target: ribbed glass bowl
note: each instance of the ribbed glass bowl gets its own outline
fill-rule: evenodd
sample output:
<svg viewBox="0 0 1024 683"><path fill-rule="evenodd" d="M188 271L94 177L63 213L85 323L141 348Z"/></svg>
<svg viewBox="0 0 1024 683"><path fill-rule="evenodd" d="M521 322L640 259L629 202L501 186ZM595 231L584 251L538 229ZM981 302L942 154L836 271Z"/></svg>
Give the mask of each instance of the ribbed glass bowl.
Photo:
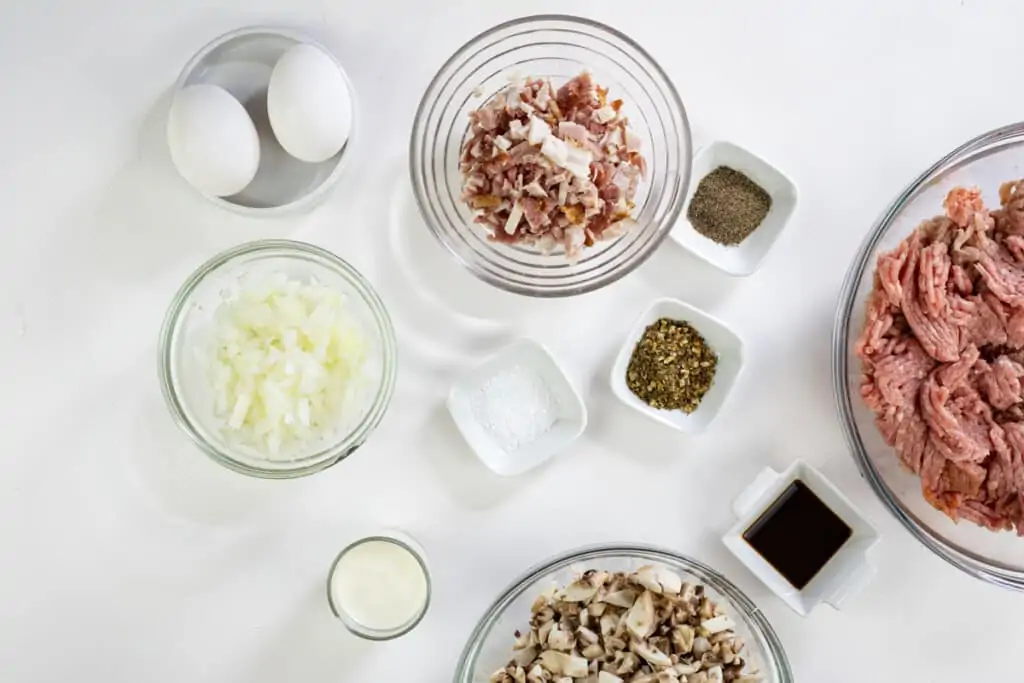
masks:
<svg viewBox="0 0 1024 683"><path fill-rule="evenodd" d="M691 175L691 134L684 106L668 76L640 46L614 29L583 18L549 15L521 18L490 29L466 43L441 67L424 94L415 117L410 146L410 166L414 194L423 216L431 231L459 262L484 281L511 292L538 297L569 296L595 290L620 279L647 259L670 231L682 209ZM609 89L609 97L623 100L622 112L629 118L631 127L642 140L641 152L648 162L647 176L635 196L637 224L623 236L587 248L576 263L569 263L560 249L548 255L532 248L490 242L484 227L473 223L473 213L461 199L460 151L469 130L469 114L521 76L550 78L556 86L586 70L591 72L595 82Z"/></svg>
<svg viewBox="0 0 1024 683"><path fill-rule="evenodd" d="M863 326L866 300L872 286L877 255L894 248L925 219L941 214L944 197L954 186L976 186L982 189L988 206L998 206L998 188L1004 182L1024 176L1024 122L983 134L949 153L913 181L884 212L865 239L850 268L842 290L834 328L832 368L835 396L847 441L862 474L885 505L914 537L943 559L971 575L991 583L1019 590L1024 589L1024 540L1009 532L995 533L965 521L957 524L928 504L921 493L920 478L903 470L893 450L884 442L876 428L873 415L864 405L859 395L860 363L853 348Z"/></svg>
<svg viewBox="0 0 1024 683"><path fill-rule="evenodd" d="M394 332L388 313L373 288L352 266L330 252L309 244L286 240L263 240L244 244L218 254L197 269L178 290L165 316L159 343L159 372L163 396L174 420L192 442L215 461L237 472L264 478L291 478L312 474L332 466L355 451L378 425L388 407L395 383L397 354ZM213 318L220 304L247 281L260 282L276 272L307 282L314 280L343 294L349 311L367 340L368 356L338 423L320 438L272 459L250 447L243 447L226 440L214 412L209 362L213 346Z"/></svg>
<svg viewBox="0 0 1024 683"><path fill-rule="evenodd" d="M685 582L704 585L708 596L722 605L737 624L735 632L747 642L744 652L750 670L759 672L764 683L792 683L794 678L780 640L760 610L734 585L718 572L691 558L666 550L644 545L607 545L585 548L558 556L530 570L507 589L493 604L479 621L461 655L454 679L454 683L486 683L492 673L506 665L511 658L516 629L526 631L529 627L532 603L541 593L554 587L563 587L572 581L580 571L591 569L610 571L632 571L649 564L662 564L679 574Z"/></svg>

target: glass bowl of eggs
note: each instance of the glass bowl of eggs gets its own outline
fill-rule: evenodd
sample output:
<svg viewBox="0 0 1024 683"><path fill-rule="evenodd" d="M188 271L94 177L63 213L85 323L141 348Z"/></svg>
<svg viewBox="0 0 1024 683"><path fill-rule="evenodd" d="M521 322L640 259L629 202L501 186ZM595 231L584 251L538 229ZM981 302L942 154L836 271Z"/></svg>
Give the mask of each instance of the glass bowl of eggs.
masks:
<svg viewBox="0 0 1024 683"><path fill-rule="evenodd" d="M328 50L300 33L269 27L247 27L222 35L206 45L187 63L175 85L167 119L167 140L171 159L179 174L193 187L217 205L249 216L271 216L307 210L321 201L340 176L350 152L356 121L355 93L344 70Z"/></svg>
<svg viewBox="0 0 1024 683"><path fill-rule="evenodd" d="M290 478L313 474L336 464L361 446L382 420L391 399L396 375L397 349L393 327L384 305L368 281L344 260L316 246L288 240L259 240L221 252L199 267L180 288L166 313L159 342L159 370L162 392L173 419L192 442L215 461L237 472L263 478Z"/></svg>

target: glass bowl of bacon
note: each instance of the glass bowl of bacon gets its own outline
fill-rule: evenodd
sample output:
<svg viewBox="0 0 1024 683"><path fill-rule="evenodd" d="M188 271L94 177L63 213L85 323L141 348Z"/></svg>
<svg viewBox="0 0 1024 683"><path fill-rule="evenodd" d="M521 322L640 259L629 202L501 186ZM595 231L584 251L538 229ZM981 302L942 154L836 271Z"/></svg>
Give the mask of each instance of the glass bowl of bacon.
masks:
<svg viewBox="0 0 1024 683"><path fill-rule="evenodd" d="M1024 204L1024 124L1014 124L979 136L946 155L912 182L885 211L864 242L847 275L838 309L833 341L833 379L840 416L850 448L863 475L886 506L918 540L949 563L978 578L1008 588L1024 590Z"/></svg>
<svg viewBox="0 0 1024 683"><path fill-rule="evenodd" d="M621 278L647 259L666 237L681 212L690 180L692 156L690 129L684 107L671 80L643 48L613 28L583 18L550 15L528 17L501 24L471 39L444 64L423 95L414 121L410 149L410 168L414 194L427 226L454 257L480 279L513 293L540 297L570 296L596 290Z"/></svg>

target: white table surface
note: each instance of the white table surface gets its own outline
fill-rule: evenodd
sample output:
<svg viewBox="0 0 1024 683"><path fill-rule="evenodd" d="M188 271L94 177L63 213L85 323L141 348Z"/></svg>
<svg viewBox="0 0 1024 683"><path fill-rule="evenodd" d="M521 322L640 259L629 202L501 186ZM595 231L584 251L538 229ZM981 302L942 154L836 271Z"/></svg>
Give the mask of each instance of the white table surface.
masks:
<svg viewBox="0 0 1024 683"><path fill-rule="evenodd" d="M663 544L713 564L748 592L778 629L800 681L981 681L1019 678L1024 597L982 584L933 557L896 523L857 474L837 424L828 375L831 327L840 281L859 241L880 210L913 175L964 139L1024 116L1020 91L1020 3L1014 0L861 0L846 2L466 2L266 0L38 2L8 2L0 15L1 91L0 364L0 681L192 682L449 681L460 650L480 614L506 584L537 560L581 544L625 540ZM536 301L502 295L464 274L429 236L411 201L406 157L412 113L429 78L456 47L479 30L516 15L557 9L611 22L648 48L675 80L702 140L722 136L747 145L787 171L802 188L799 216L760 272L747 280L729 280L667 244L638 272L603 291L568 301ZM189 446L168 418L157 386L155 341L162 315L174 291L195 266L221 248L264 236L291 236L331 248L369 276L392 311L402 360L395 397L382 426L355 457L315 477L289 482L257 481L223 470ZM346 66L360 97L366 137L339 189L313 214L265 223L227 214L196 196L172 173L161 135L168 88L194 50L223 31L255 22L299 27L329 45ZM822 606L809 620L794 615L730 555L718 539L731 522L729 502L764 464L782 467L797 457L817 465L865 511L882 532L876 581L843 613ZM531 335L553 349L587 400L592 424L576 447L534 475L500 481L473 459L448 418L442 401L454 377L519 335ZM748 342L748 372L714 430L698 438L682 437L619 405L605 380L618 344L633 319L653 298L668 295L696 304L733 324ZM359 643L331 619L323 597L324 573L337 550L361 531L400 526L420 540L430 554L435 588L433 609L414 634L382 646ZM573 510L580 491L616 504Z"/></svg>

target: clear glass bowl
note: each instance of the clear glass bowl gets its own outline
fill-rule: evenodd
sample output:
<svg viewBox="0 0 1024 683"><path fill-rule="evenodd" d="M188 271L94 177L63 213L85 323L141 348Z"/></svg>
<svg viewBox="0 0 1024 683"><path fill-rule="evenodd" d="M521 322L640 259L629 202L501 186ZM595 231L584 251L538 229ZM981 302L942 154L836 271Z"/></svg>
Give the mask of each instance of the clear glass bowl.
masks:
<svg viewBox="0 0 1024 683"><path fill-rule="evenodd" d="M244 244L214 256L191 275L176 294L165 317L159 342L159 373L164 398L175 422L202 451L224 466L241 473L264 478L291 478L312 474L332 466L355 451L378 425L388 406L395 383L397 355L395 335L388 313L373 288L352 266L330 252L309 244L286 240L263 240ZM307 281L313 279L344 294L351 314L362 327L370 352L341 421L321 437L279 457L269 458L251 448L226 441L215 416L207 360L212 343L213 317L219 305L247 281L259 281L272 273L283 273L292 278Z"/></svg>
<svg viewBox="0 0 1024 683"><path fill-rule="evenodd" d="M684 581L704 585L709 596L724 606L737 625L735 630L746 642L745 656L752 670L757 669L765 683L792 683L794 678L780 640L762 613L740 590L721 574L697 561L670 551L643 545L608 545L580 549L554 558L530 570L503 593L486 612L474 630L460 658L454 679L455 683L485 683L493 672L506 665L511 657L515 630L528 628L532 604L538 595L551 588L565 586L582 570L632 571L646 564L660 563L680 574Z"/></svg>
<svg viewBox="0 0 1024 683"><path fill-rule="evenodd" d="M418 626L428 611L431 602L432 584L430 573L423 549L416 541L404 533L396 531L384 531L379 534L358 539L344 548L335 559L330 568L327 579L327 600L331 611L353 635L370 641L386 641L396 639L408 633ZM423 601L416 613L406 622L390 628L377 628L363 624L349 612L341 597L337 596L333 586L338 569L343 559L352 551L371 543L386 543L395 545L409 554L419 566L425 586L425 592Z"/></svg>
<svg viewBox="0 0 1024 683"><path fill-rule="evenodd" d="M684 106L668 76L638 44L610 27L583 18L549 15L522 18L499 25L470 40L447 61L427 88L415 117L410 146L410 167L415 198L431 231L460 263L482 280L508 291L539 297L569 296L595 290L622 278L649 257L672 228L681 211L690 181L692 155L690 130ZM509 85L511 76L549 77L556 85L577 75L588 69L597 83L609 88L609 96L623 100L623 110L636 134L642 138L642 151L648 162L648 174L635 197L637 225L621 237L587 248L578 262L570 264L560 251L546 255L535 249L491 242L484 227L473 223L473 213L461 199L462 177L459 168L460 150L469 129L469 113Z"/></svg>
<svg viewBox="0 0 1024 683"><path fill-rule="evenodd" d="M260 142L259 168L253 181L239 193L228 197L203 196L220 207L252 217L275 217L308 211L324 200L343 174L357 134L358 110L355 90L342 66L328 49L301 33L287 29L265 26L254 26L233 30L214 39L200 49L184 67L174 87L174 93L191 85L210 84L222 87L240 101L253 120ZM267 112L267 93L271 75L279 59L298 44L312 44L333 60L348 88L352 101L352 123L348 140L339 152L323 162L309 163L291 156L278 142L270 124Z"/></svg>
<svg viewBox="0 0 1024 683"><path fill-rule="evenodd" d="M994 533L967 522L956 524L928 504L922 496L919 478L902 469L892 449L884 443L875 426L873 414L862 404L859 392L860 363L853 350L863 324L865 303L872 286L875 263L879 254L894 248L925 219L940 214L946 193L955 186L980 186L989 206L998 206L998 187L1005 181L1021 177L1024 164L1024 123L1018 123L981 135L949 153L913 181L885 211L866 237L849 270L842 291L834 328L832 368L835 395L846 438L863 476L888 508L913 536L943 559L970 574L991 583L1020 590L1024 588L1024 541L1011 533Z"/></svg>

